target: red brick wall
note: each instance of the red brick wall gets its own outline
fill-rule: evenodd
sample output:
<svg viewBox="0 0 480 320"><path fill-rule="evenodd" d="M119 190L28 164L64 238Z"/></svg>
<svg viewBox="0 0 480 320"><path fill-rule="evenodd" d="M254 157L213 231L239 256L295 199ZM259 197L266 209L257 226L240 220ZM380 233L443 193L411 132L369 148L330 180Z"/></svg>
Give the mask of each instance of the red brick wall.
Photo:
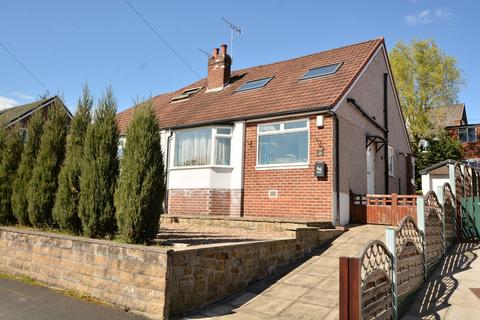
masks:
<svg viewBox="0 0 480 320"><path fill-rule="evenodd" d="M324 117L324 127L316 128L316 116L310 116L309 168L286 169L256 170L257 138L257 123L247 123L246 128L245 156L244 161L244 216L265 216L328 221L332 221L333 177L333 122L331 117ZM327 178L318 178L314 176L314 165L316 161L325 161ZM268 190L278 190L278 198L268 198ZM324 156L317 156L317 149L324 147ZM285 119L281 120L289 120L306 118L305 116ZM276 122L280 120L261 122Z"/></svg>
<svg viewBox="0 0 480 320"><path fill-rule="evenodd" d="M168 214L193 215L217 215L240 216L241 206L241 190L217 189L173 189L168 192Z"/></svg>
<svg viewBox="0 0 480 320"><path fill-rule="evenodd" d="M462 143L464 154L463 158L466 159L480 159L480 126L476 127L477 138L477 142L468 142ZM450 128L452 129L448 129L448 131L451 137L455 139L458 139L458 129L456 128Z"/></svg>

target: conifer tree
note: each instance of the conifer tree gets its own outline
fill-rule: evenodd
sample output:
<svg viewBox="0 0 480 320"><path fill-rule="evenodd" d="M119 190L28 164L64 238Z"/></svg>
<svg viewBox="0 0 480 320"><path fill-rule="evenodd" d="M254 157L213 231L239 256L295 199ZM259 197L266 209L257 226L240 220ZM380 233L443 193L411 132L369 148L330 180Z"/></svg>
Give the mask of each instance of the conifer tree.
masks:
<svg viewBox="0 0 480 320"><path fill-rule="evenodd" d="M34 226L41 227L52 226L52 211L58 184L57 180L59 171L64 158L65 150L67 118L67 114L63 107L57 101L48 109L48 116L44 126L44 130L40 142L40 146L33 170L31 179L27 190L28 204L28 212L30 221Z"/></svg>
<svg viewBox="0 0 480 320"><path fill-rule="evenodd" d="M113 96L111 89L109 88L100 100L99 105L96 109L94 115L93 123L88 126L86 133L83 151L83 155L82 168L80 178L80 185L79 216L81 220L84 235L98 238L113 234L116 230L114 199L115 186L119 168L117 156L118 132L116 113L116 102Z"/></svg>
<svg viewBox="0 0 480 320"><path fill-rule="evenodd" d="M159 125L150 101L137 106L126 132L126 142L123 157L121 161L121 170L115 197L116 214L120 234L130 243L145 243L155 237L159 228L159 221L165 187L164 182L164 171L163 158L160 141Z"/></svg>
<svg viewBox="0 0 480 320"><path fill-rule="evenodd" d="M12 196L12 186L16 171L21 157L23 146L19 128L17 126L6 130L2 135L1 149L0 151L1 155L0 160L0 224L9 224L15 222L15 216L13 215L11 198Z"/></svg>
<svg viewBox="0 0 480 320"><path fill-rule="evenodd" d="M58 183L59 183L52 215L55 221L60 228L77 234L81 232L81 222L78 213L78 204L80 196L80 175L83 156L83 145L87 128L91 121L91 112L93 100L86 85L83 90L83 96L79 99L77 110L72 120L67 138L66 154L64 163L61 169Z"/></svg>
<svg viewBox="0 0 480 320"><path fill-rule="evenodd" d="M28 124L28 129L27 140L25 144L20 163L13 183L12 204L13 212L18 222L22 225L30 225L30 221L28 215L28 205L27 192L36 158L38 153L41 138L43 130L44 118L41 112L37 112L32 115Z"/></svg>

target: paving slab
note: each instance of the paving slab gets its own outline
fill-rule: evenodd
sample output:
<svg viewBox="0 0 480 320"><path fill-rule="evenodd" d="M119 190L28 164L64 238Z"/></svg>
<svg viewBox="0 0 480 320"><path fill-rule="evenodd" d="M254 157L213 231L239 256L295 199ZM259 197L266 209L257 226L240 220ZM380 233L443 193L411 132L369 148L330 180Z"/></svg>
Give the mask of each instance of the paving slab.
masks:
<svg viewBox="0 0 480 320"><path fill-rule="evenodd" d="M445 319L449 320L466 319L480 319L480 265L479 261L480 253L480 244L471 243L469 244L458 244L453 248L449 252L429 278L427 282L420 291L416 294L415 299L402 319L404 320L417 319Z"/></svg>
<svg viewBox="0 0 480 320"><path fill-rule="evenodd" d="M245 293L226 301L221 307L215 306L208 310L201 312L200 318L212 317L216 319L279 319L322 319L331 320L338 319L339 313L338 309L339 299L339 257L355 255L371 240L384 239L386 226L375 225L353 226L329 245L296 268L274 282L265 281L248 288Z"/></svg>

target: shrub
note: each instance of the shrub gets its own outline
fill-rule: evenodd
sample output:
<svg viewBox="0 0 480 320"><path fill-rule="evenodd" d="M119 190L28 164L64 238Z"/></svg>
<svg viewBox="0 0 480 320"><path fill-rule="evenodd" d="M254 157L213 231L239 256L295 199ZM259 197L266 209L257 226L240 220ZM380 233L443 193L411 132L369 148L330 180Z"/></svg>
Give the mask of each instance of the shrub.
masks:
<svg viewBox="0 0 480 320"><path fill-rule="evenodd" d="M78 204L80 196L80 180L81 164L83 157L83 145L87 128L91 120L91 112L93 100L86 85L83 91L83 95L79 100L77 110L72 120L69 133L67 139L66 153L65 160L60 172L58 190L56 195L54 208L52 213L54 221L58 224L60 228L79 234L81 231L81 222L78 213Z"/></svg>
<svg viewBox="0 0 480 320"><path fill-rule="evenodd" d="M33 170L31 179L27 190L28 202L28 212L30 221L34 226L41 227L52 226L52 213L57 187L57 178L64 156L65 150L67 118L66 112L59 102L54 102L48 111L48 117L44 127L44 131L40 142L40 146Z"/></svg>
<svg viewBox="0 0 480 320"><path fill-rule="evenodd" d="M118 132L116 116L116 103L112 93L111 89L107 89L99 104L94 114L94 121L87 128L83 151L83 158L80 179L80 190L79 209L78 213L81 220L84 235L91 237L102 237L112 234L116 231L114 200L115 185L119 168L117 156Z"/></svg>
<svg viewBox="0 0 480 320"><path fill-rule="evenodd" d="M28 215L28 205L27 192L36 158L39 150L41 136L43 131L44 118L41 112L36 112L30 119L28 125L28 131L27 140L24 146L24 150L22 154L20 163L13 183L12 204L13 212L18 222L22 225L30 225L30 221Z"/></svg>
<svg viewBox="0 0 480 320"><path fill-rule="evenodd" d="M158 231L161 208L165 189L163 157L160 142L159 125L152 107L151 103L147 102L137 106L126 132L126 140L124 152L121 162L121 170L115 197L116 214L120 234L130 243L144 243L154 238Z"/></svg>
<svg viewBox="0 0 480 320"><path fill-rule="evenodd" d="M9 128L1 134L2 136L0 145L1 149L0 151L1 155L0 160L0 223L4 224L15 223L15 216L13 215L11 198L12 196L12 186L16 171L21 157L23 145L21 138L20 132L18 127L12 127L14 128Z"/></svg>

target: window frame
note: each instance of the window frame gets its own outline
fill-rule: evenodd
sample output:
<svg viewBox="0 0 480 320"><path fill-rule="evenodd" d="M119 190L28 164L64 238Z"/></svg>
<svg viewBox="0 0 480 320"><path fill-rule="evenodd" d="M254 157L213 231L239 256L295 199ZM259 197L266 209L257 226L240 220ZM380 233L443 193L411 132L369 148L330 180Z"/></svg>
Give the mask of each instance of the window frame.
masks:
<svg viewBox="0 0 480 320"><path fill-rule="evenodd" d="M275 77L271 76L273 77L266 77L254 80L247 81L235 90L235 93L243 92L263 88ZM267 80L262 86L245 89L243 89L241 88L250 83L261 81L263 80Z"/></svg>
<svg viewBox="0 0 480 320"><path fill-rule="evenodd" d="M343 64L343 62L336 62L338 63L333 63L321 66L315 67L309 69L304 73L300 79L301 80L305 80L317 78L326 76L334 74L338 71ZM328 73L318 75L310 76L305 76L311 71L317 69L325 68L327 67L334 66L336 65L337 66L334 71L332 71Z"/></svg>
<svg viewBox="0 0 480 320"><path fill-rule="evenodd" d="M458 140L462 143L475 143L478 141L478 137L476 127L474 126L465 126L457 129L457 134ZM475 133L475 140L470 140L469 137L469 129L473 129ZM465 130L466 138L468 138L464 141L460 139L460 130Z"/></svg>
<svg viewBox="0 0 480 320"><path fill-rule="evenodd" d="M256 141L256 170L266 170L281 169L304 168L308 168L310 161L310 118L302 118L300 119L261 123L257 124ZM307 161L305 162L288 163L274 164L259 164L259 155L260 143L259 145L260 136L285 134L299 132L304 132L307 131ZM285 129L285 123L299 122L300 121L306 121L306 128ZM260 132L260 127L263 125L275 125L280 124L280 129L271 131L264 132Z"/></svg>
<svg viewBox="0 0 480 320"><path fill-rule="evenodd" d="M231 155L232 153L232 142L230 145L230 164L226 165L221 165L215 164L216 140L217 136L224 138L233 138L233 126L224 125L220 125L216 126L212 125L213 126L207 126L197 127L175 130L173 133L173 138L171 142L173 145L171 146L172 154L170 161L171 161L172 165L169 169L179 170L192 169L213 168L211 167L226 168L233 168ZM175 162L176 150L177 133L180 132L199 130L200 129L210 129L211 135L210 163L205 165L179 166L177 166ZM230 134L217 134L217 130L222 128L230 129Z"/></svg>
<svg viewBox="0 0 480 320"><path fill-rule="evenodd" d="M389 145L388 146L388 175L392 177L395 177L395 148ZM392 169L390 172L390 157L391 159L391 165Z"/></svg>

